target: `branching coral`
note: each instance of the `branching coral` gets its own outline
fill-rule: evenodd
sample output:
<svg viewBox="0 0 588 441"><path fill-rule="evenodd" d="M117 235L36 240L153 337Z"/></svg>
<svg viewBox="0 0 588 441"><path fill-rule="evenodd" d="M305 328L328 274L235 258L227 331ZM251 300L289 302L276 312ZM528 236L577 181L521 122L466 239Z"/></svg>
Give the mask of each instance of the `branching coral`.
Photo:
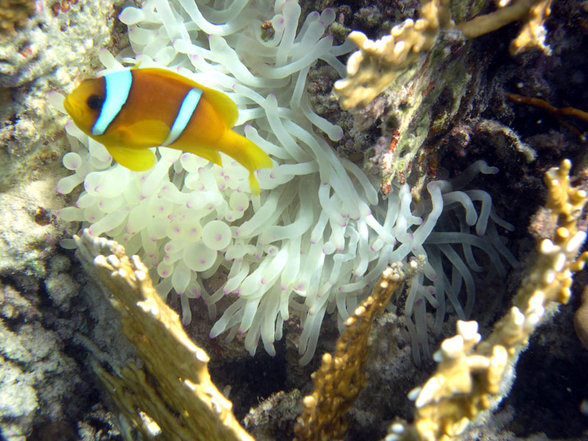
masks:
<svg viewBox="0 0 588 441"><path fill-rule="evenodd" d="M347 63L347 77L336 82L335 91L340 97L341 107L348 108L367 104L385 89L394 83L399 76L406 73L409 67L413 68L422 52L431 51L440 28L448 28L452 23L449 14L449 0L435 0L423 2L421 10L422 18L415 21L409 19L391 29L390 34L377 41L369 40L365 34L357 31L350 33L349 38L361 49L351 55Z"/></svg>
<svg viewBox="0 0 588 441"><path fill-rule="evenodd" d="M438 40L441 30L457 29L467 38L474 38L496 30L514 21L523 20L525 24L516 40L511 44L511 52L515 54L536 46L547 52L549 48L544 44L545 34L543 23L550 12L551 0L514 0L510 5L500 8L495 12L477 17L469 21L455 26L450 15L450 2L446 0L430 0L422 2L421 18L416 20L408 19L401 24L394 26L388 35L376 41L369 40L362 32L352 32L349 37L360 49L349 58L347 65L347 77L335 83L335 90L340 97L341 105L345 108L365 105L386 89L394 84L397 78L407 76L416 71L421 54L431 51Z"/></svg>
<svg viewBox="0 0 588 441"><path fill-rule="evenodd" d="M559 304L568 303L573 274L581 270L588 259L588 251L578 256L586 237L586 232L578 231L577 223L588 200L586 191L571 187L568 174L572 163L566 160L560 166L549 170L544 178L548 188L547 209L551 211L556 226L552 239L543 239L539 245L537 260L516 294L511 310L497 322L492 333L482 342L476 321L468 322L459 321L457 325L457 335L444 341L435 356L439 364L436 373L421 387L410 393L415 399L416 412L414 424L409 426L399 421L391 425L386 441L405 440L448 441L462 433L471 422L478 419L487 411L495 407L509 390L519 353L526 347L530 336L540 324L554 312Z"/></svg>
<svg viewBox="0 0 588 441"><path fill-rule="evenodd" d="M515 55L532 48L539 48L547 54L551 53L549 47L545 45L545 40L546 32L544 26L544 21L550 14L550 10L551 0L508 0L499 2L499 9L491 13L477 17L464 23L460 23L457 27L464 35L467 38L475 38L496 30L515 21L523 20L523 25L516 39L511 42L510 50L511 54Z"/></svg>
<svg viewBox="0 0 588 441"><path fill-rule="evenodd" d="M346 413L357 397L366 382L365 364L368 356L368 340L372 324L376 316L384 311L394 291L398 289L404 281L405 275L400 265L386 269L369 297L361 303L351 316L345 322L345 329L337 341L336 351L333 356L327 353L323 355L321 367L311 375L314 382L314 392L303 399L304 411L295 429L298 439L304 441L314 441L343 439L347 428Z"/></svg>
<svg viewBox="0 0 588 441"><path fill-rule="evenodd" d="M544 22L551 12L551 6L552 0L527 1L531 5L527 11L523 13L521 17L517 17L516 20L523 18L524 23L516 39L511 42L510 49L511 54L516 55L532 49L538 49L542 51L546 54L551 54L551 50L545 42L547 33L544 26Z"/></svg>
<svg viewBox="0 0 588 441"><path fill-rule="evenodd" d="M121 314L122 328L125 335L135 347L145 366L144 370L133 363L116 370L118 375L110 374L96 363L95 368L101 380L125 417L136 425L146 439L177 440L201 440L254 441L240 425L231 412L232 404L222 395L211 381L207 366L209 358L205 351L194 344L185 333L176 313L167 306L154 289L145 266L137 256L127 257L123 247L113 241L91 237L85 230L81 237L76 237L76 242L90 273L96 272L101 283L108 288L109 296L113 296L113 304Z"/></svg>

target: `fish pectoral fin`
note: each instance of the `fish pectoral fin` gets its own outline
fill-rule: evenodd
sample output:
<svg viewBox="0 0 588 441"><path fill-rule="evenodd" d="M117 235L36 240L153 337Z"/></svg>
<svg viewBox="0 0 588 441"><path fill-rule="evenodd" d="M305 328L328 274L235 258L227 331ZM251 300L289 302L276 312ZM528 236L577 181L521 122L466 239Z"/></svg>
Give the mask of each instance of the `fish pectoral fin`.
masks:
<svg viewBox="0 0 588 441"><path fill-rule="evenodd" d="M117 147L107 146L106 148L116 161L121 165L133 171L143 171L152 167L155 163L155 156L151 150L116 146Z"/></svg>
<svg viewBox="0 0 588 441"><path fill-rule="evenodd" d="M165 140L170 133L170 129L164 122L157 120L142 120L123 128L124 127L119 128L120 138L123 144L131 146L152 147L160 146Z"/></svg>

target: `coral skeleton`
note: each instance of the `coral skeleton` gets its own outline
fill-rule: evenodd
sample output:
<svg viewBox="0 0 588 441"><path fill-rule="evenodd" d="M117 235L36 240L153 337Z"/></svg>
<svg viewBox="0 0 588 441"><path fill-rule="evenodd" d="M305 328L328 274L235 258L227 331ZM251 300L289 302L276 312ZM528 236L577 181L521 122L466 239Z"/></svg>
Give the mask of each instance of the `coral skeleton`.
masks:
<svg viewBox="0 0 588 441"><path fill-rule="evenodd" d="M271 13L270 3L259 1L236 1L224 10L184 0L146 0L141 8L127 7L119 18L128 25L131 47L114 57L104 50L100 57L108 72L129 65L166 67L228 94L240 108L236 127L271 156L275 166L256 173L262 191L258 197L249 192L246 169L224 156L222 168L194 155L157 147L158 163L147 172L133 172L113 163L105 148L68 122L66 128L73 150L64 156L63 165L74 173L58 181L58 191L67 194L82 183L84 189L74 206L62 209L58 215L66 221L82 221L91 235L105 234L124 245L128 254L138 254L146 264L160 294L165 298L172 290L180 297L183 323L191 321L190 299L202 298L213 317L222 312L210 332L210 336L245 334L244 345L253 355L260 340L268 354L275 354L274 342L282 337L284 322L296 316L303 327L299 343L302 364L313 357L323 317L337 310L340 324L349 317L385 268L393 262L405 262L422 254L429 257L422 274L411 285L404 311L414 322L410 332L422 341L426 338L425 310L436 310L438 326L449 309L465 320L471 311L476 291L471 272L482 272L482 261L504 274L504 260L514 263L495 226L511 227L492 212L490 196L482 191L461 191L476 174L498 172L481 161L474 164L457 181L430 182L428 199L414 204L409 185L394 186L386 200L381 200L376 189L356 164L336 156L324 135L334 141L342 137L342 129L313 112L305 85L309 69L320 59L343 76L345 69L337 57L350 51L352 44L333 45L325 30L335 17L333 9L308 14L297 33L301 9L295 0L277 1ZM222 273L226 279L219 288L208 293L206 279ZM275 32L269 39L262 39L261 28L269 20ZM433 232L438 222L457 228L451 232ZM455 269L449 276L443 274L443 261L447 258ZM231 299L228 308L217 312L217 302L223 298Z"/></svg>

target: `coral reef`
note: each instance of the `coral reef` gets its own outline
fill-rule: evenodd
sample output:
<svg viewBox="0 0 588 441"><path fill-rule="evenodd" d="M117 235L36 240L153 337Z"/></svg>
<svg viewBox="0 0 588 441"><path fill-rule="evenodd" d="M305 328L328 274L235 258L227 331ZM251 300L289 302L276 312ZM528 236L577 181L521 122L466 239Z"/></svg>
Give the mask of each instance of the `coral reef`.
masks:
<svg viewBox="0 0 588 441"><path fill-rule="evenodd" d="M67 12L54 16L45 1L19 2L32 5L35 14L16 32L0 32L0 114L2 121L0 128L0 141L4 147L0 152L0 190L42 176L50 170L53 176L62 174L59 159L65 150L62 128L66 119L50 105L47 98L55 90L70 90L79 76L85 74L95 63L96 56L100 48L112 45L114 14L117 2L109 0L100 1L72 3ZM2 13L10 13L3 6Z"/></svg>
<svg viewBox="0 0 588 441"><path fill-rule="evenodd" d="M104 410L109 398L95 389L91 366L106 367L104 378L119 379L116 367L142 364L122 334L117 315L69 252L56 246L66 226L55 219L53 209L74 204L79 191L54 199L50 193L55 181L67 173L58 164L62 153L70 148L92 167L76 173L77 184L92 184L97 172L109 170L99 146L80 141L69 123L66 138L62 133L66 117L55 110L53 88L67 94L79 78L94 75L101 59L108 68L135 64L202 69L200 78L231 94L242 110L246 130L273 145L283 144L265 116L274 114L287 135L298 125L318 139L318 152L334 151L360 166L364 152L370 155L365 172L382 176L381 189L405 200L409 213L422 218L430 205L425 187L432 177L458 176L479 158L500 169L500 175L481 175L471 184L492 194L492 205L517 228L509 236L509 247L522 266L478 284L471 316L478 322L478 334L489 335L489 325L506 310L522 272L534 265L527 255L534 238L556 241L553 231L557 220L548 209L541 209L528 226L529 217L543 202L542 173L567 156L575 162L573 184L586 183L585 121L567 119L575 125L562 124L558 114L508 100L506 92L544 101L557 109L586 107L586 53L587 2L537 2L534 31L552 51L530 51L511 58L509 46L526 20L466 42L451 28L441 31L433 48L415 58L414 71L400 76L397 83L363 109L342 113L330 90L334 79L344 74L344 66L330 57L333 49L323 40L326 57L311 66L317 52L301 50L280 65L271 64L286 35L290 35L292 51L311 30L321 34L312 43L331 37L340 45L350 28L364 32L373 41L389 32L393 24L418 15L420 1L406 0L341 3L330 1L300 2L299 18L310 13L306 26L293 16L295 2L195 2L204 20L172 2L155 0L121 15L130 25L130 31L116 20L118 1L35 1L36 10L20 29L0 35L1 180L0 307L2 378L0 389L0 438L10 441L39 440L118 441L142 436L128 431L118 413ZM292 440L296 414L302 410L300 396L313 393L308 373L321 361L318 356L305 367L298 366L299 326L307 305L297 291L274 356L263 353L250 358L243 348L247 336L233 326L234 342L208 338L210 324L204 296L218 294L212 304L219 316L238 298L237 292L221 293L232 263L196 275L203 291L168 297L175 308L188 301L193 320L185 329L212 357L209 368L217 386L233 401L238 418L248 411L247 428L258 440ZM495 413L483 412L487 418L461 435L460 439L513 440L585 439L587 435L585 366L588 359L573 331L573 316L587 275L576 274L572 300L552 322L541 326L517 362L514 388ZM366 369L369 382L349 410L347 441L382 438L393 414L409 420L412 410L405 394L429 375L434 363L424 355L418 368L413 363L409 330L417 316L407 315L405 288L374 323ZM305 184L277 198L278 208L294 194L275 225L291 225L303 218L301 187L313 196L317 189L327 192L326 204L313 205L313 223L319 214L352 194L322 180L350 176L351 190L367 197L353 165L341 160L344 169L319 169L295 131L292 149L301 148L309 173L291 176L298 159L276 158L278 175L261 177L269 194L277 188ZM430 343L453 334L456 311L448 302L444 321L438 322L432 302L437 295L413 304L420 321L420 331ZM197 182L206 174L212 187L240 179L238 169L184 169L187 158L178 158L167 170L182 193L199 190L177 184L190 173ZM452 2L451 17L458 24L489 11L509 10L486 1ZM261 243L255 234L245 243L256 249L244 257L252 272L283 243ZM217 220L238 227L268 200L262 195L258 201L251 198L243 216L230 224L215 207L206 222ZM316 352L331 351L338 335L335 320L325 320ZM345 240L363 239L365 230L353 218L342 233ZM282 78L266 78L274 67L295 69L303 57L311 64ZM462 205L454 204L440 220L455 225L464 219ZM117 195L109 199L90 194L97 204L87 214L103 214ZM356 299L344 306L350 315L371 286L368 282ZM324 254L323 269L328 274L340 253ZM375 219L385 225L386 212L367 201ZM464 307L471 293L457 289L458 306ZM368 245L378 244L378 234L368 224ZM329 118L319 126L300 114ZM486 262L490 256L474 248L476 259ZM336 299L327 303L326 315L337 310ZM265 46L245 38L258 32ZM426 278L413 284L416 289L433 283ZM368 274L374 284L384 266ZM177 264L184 258L159 250ZM542 34L542 23L551 8L547 21L548 35ZM321 246L331 242L327 225ZM240 22L255 23L237 30L230 28ZM209 32L198 31L193 14ZM410 185L405 193L396 185L404 180ZM143 185L123 178L117 184ZM262 79L262 84L245 84L253 78ZM443 274L450 275L454 269L445 264ZM290 104L299 98L304 110ZM147 198L152 207L162 199ZM428 352L416 339L419 353ZM428 297L430 288L415 292ZM338 49L342 53L352 49L348 44ZM150 423L145 412L139 424ZM482 203L473 201L479 216ZM529 2L510 1L514 7ZM152 268L153 281L160 277ZM269 368L279 366L279 375ZM274 91L276 103L268 99ZM162 160L170 159L162 149Z"/></svg>
<svg viewBox="0 0 588 441"><path fill-rule="evenodd" d="M323 355L320 369L312 374L314 385L313 393L304 397L303 402L304 410L295 429L298 440L305 441L331 439L342 439L347 429L346 414L367 381L365 365L368 357L368 339L374 319L384 311L392 295L404 282L406 277L400 265L396 264L394 268L390 267L385 270L369 297L361 303L345 322L345 329L337 341L337 345L334 355L327 353ZM413 261L413 272L418 267L417 262Z"/></svg>
<svg viewBox="0 0 588 441"><path fill-rule="evenodd" d="M438 141L437 135L447 129L468 103L468 89L476 86L476 78L470 74L477 69L470 65L472 46L466 39L480 36L518 20L524 21L520 36L513 43L517 48L516 53L534 47L542 47L547 54L548 50L543 41L545 34L542 21L549 15L549 1L519 0L494 12L455 25L451 17L451 11L461 16L465 6L452 8L448 0L429 0L421 3L421 18L414 20L410 18L391 28L390 34L374 41L358 30L348 35L360 48L349 57L346 77L335 82L334 89L343 108L352 110L356 128L360 122L381 118L381 139L385 143L384 147L376 145L372 148L370 161L377 166L373 172L379 175L381 188L386 194L394 182L416 181L413 190L418 193L427 175L435 176L437 165L435 152ZM480 4L473 4L471 14L479 13Z"/></svg>
<svg viewBox="0 0 588 441"><path fill-rule="evenodd" d="M578 256L586 237L586 232L577 230L577 223L588 200L586 191L572 187L569 180L570 161L566 160L546 173L545 182L548 188L548 198L546 206L556 220L552 239L545 238L540 242L537 259L530 272L525 278L513 301L513 305L509 312L495 324L493 332L482 341L477 322L457 322L457 335L443 341L435 357L439 364L436 373L422 386L412 391L410 395L415 401L416 412L413 425L408 426L399 420L390 426L386 441L403 440L448 441L462 434L472 421L480 419L489 410L495 408L510 389L520 351L526 347L530 336L538 326L555 312L558 305L568 303L573 274L582 270L588 258L588 251Z"/></svg>
<svg viewBox="0 0 588 441"><path fill-rule="evenodd" d="M0 193L0 203L2 207L2 215L0 221L0 274L8 274L18 272L27 273L35 277L41 277L46 275L46 271L44 261L58 241L59 231L51 224L35 218L36 210L56 205L54 189L56 182L55 177L48 177L45 179L27 183Z"/></svg>
<svg viewBox="0 0 588 441"><path fill-rule="evenodd" d="M103 51L102 60L109 69L119 69L123 62L141 63L141 67L166 66L209 86L225 89L241 108L237 125L248 123L242 131L272 157L274 168L257 173L262 193L258 197L250 194L243 168L227 157L222 168L192 154L158 148L158 163L147 172L135 173L114 163L105 149L70 123L66 127L74 150L63 157L64 166L74 173L58 181L57 190L67 195L83 182L84 189L76 205L59 211L62 220L85 222L92 235L107 234L144 259L159 292L164 296L173 291L180 297L184 324L191 322L191 299L203 298L212 317L223 311L209 333L213 338L227 332L230 339L246 332L245 347L253 355L260 341L271 356L276 353L274 342L281 339L286 320L301 320L299 348L303 365L313 357L325 313L336 310L340 323L348 317L389 262L404 261L417 254L431 254L431 262L410 291L405 313L412 318L429 305L438 311L437 322L445 315L446 296L462 318L467 318L475 290L468 266L479 272L478 264L449 250L465 241L489 255L489 265L503 273L503 257L512 265L514 261L499 239L495 224L510 228L491 211L491 198L482 193L461 191L470 178L479 173L497 173L496 169L478 161L455 182L432 182L427 188L430 199L411 206L414 187L396 184L386 201L381 199L366 175L354 164L335 155L319 130L335 141L341 138L341 129L314 113L308 104L308 93L304 87L309 68L322 59L338 72L343 67L335 57L348 51L348 45L332 46L332 37L323 33L335 17L333 10L309 13L298 33L294 30L302 9L293 1L277 5L277 14L270 20L275 31L270 42L260 38L266 12L252 4L248 15L233 17L219 28L204 19L198 7L172 1L169 6L196 26L212 34L209 39L193 38L184 32L185 22L167 15L148 1L141 9L129 7L120 16L129 27L129 36L136 58L116 58ZM463 207L467 220L454 220L457 235L431 233L443 213L443 205ZM442 276L442 256L447 256L461 268L447 279ZM423 321L413 320L413 334L426 341ZM462 284L467 285L466 307L458 306L457 292ZM224 276L224 283L210 290L207 279ZM470 234L470 225L480 237L488 233L487 242ZM175 29L167 38L159 35L165 29ZM473 201L482 204L479 216ZM260 51L270 46L274 51Z"/></svg>
<svg viewBox="0 0 588 441"><path fill-rule="evenodd" d="M0 330L1 351L0 355L0 434L4 440L24 440L32 434L35 423L43 419L54 422L66 420L69 407L65 402L59 402L62 397L75 401L75 389L81 383L75 361L65 354L58 335L53 331L43 326L39 318L38 305L34 305L31 300L11 286L0 284L0 293L2 303Z"/></svg>
<svg viewBox="0 0 588 441"><path fill-rule="evenodd" d="M514 21L525 19L525 24L516 40L512 44L512 52L516 54L531 47L539 47L548 52L544 42L546 32L543 27L544 20L550 13L551 0L514 0L511 5L500 8L496 12L477 17L470 21L455 26L451 18L449 0L428 0L421 3L421 18L416 20L408 19L401 24L394 26L388 35L376 41L369 40L363 32L352 32L348 37L361 49L351 55L347 63L347 77L336 82L335 88L343 107L348 108L367 104L387 88L393 85L400 76L409 76L416 71L414 67L422 52L430 52L439 39L440 30L447 31L452 28L459 30L465 38L474 38L496 30Z"/></svg>
<svg viewBox="0 0 588 441"><path fill-rule="evenodd" d="M75 439L111 441L118 435L112 416L105 411L85 368L81 367L82 357L73 334L87 327L85 308L79 301L75 266L69 267L69 257L60 253L58 244L64 233L64 225L57 223L52 210L62 205L54 190L57 180L64 174L59 160L66 148L63 132L64 117L49 105L47 98L55 88L68 89L80 73L88 69L100 47L111 44L113 1L81 2L66 13L54 16L45 1L1 1L0 12L0 139L0 269L0 312L2 372L0 422L0 438L10 441L57 439L70 441Z"/></svg>
<svg viewBox="0 0 588 441"><path fill-rule="evenodd" d="M36 258L43 263L43 274L28 271L22 267L15 267L10 274L1 273L0 281L0 438L7 441L42 440L57 439L66 441L81 440L113 441L118 432L114 427L114 420L99 403L86 369L80 365L79 350L73 350L74 335L88 326L82 317L85 308L80 305L74 308L70 305L76 302L79 286L70 276L70 260L62 255L45 256ZM58 301L53 305L51 298Z"/></svg>
<svg viewBox="0 0 588 441"><path fill-rule="evenodd" d="M85 231L75 239L86 265L95 267L99 279L110 291L116 309L120 312L123 332L136 349L144 364L144 369L134 364L115 367L115 374L109 374L105 369L95 365L99 377L124 416L137 427L146 439L181 439L253 441L236 420L231 411L231 403L219 392L211 381L207 366L209 358L205 351L194 344L185 333L177 314L166 305L153 287L146 268L137 256L128 259L123 247L115 242L93 238Z"/></svg>
<svg viewBox="0 0 588 441"><path fill-rule="evenodd" d="M27 21L33 14L35 10L35 4L34 0L0 0L0 33L12 33L16 29L24 27Z"/></svg>

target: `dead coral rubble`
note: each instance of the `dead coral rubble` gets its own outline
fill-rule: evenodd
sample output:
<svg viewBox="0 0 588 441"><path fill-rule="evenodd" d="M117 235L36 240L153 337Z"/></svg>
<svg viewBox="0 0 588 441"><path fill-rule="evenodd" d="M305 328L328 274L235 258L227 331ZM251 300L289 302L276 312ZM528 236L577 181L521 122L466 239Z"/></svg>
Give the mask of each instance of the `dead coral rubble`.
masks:
<svg viewBox="0 0 588 441"><path fill-rule="evenodd" d="M114 370L116 374L109 373L96 363L95 367L98 375L124 417L135 425L145 439L172 440L196 440L253 441L252 437L241 427L231 411L232 403L223 396L211 381L207 366L209 358L205 351L194 344L185 333L177 314L167 306L154 289L146 268L137 256L127 257L122 246L113 241L91 237L85 230L81 237L74 237L89 271L95 271L100 281L114 298L113 304L121 314L122 328L125 335L135 347L144 364L144 369L132 364Z"/></svg>

